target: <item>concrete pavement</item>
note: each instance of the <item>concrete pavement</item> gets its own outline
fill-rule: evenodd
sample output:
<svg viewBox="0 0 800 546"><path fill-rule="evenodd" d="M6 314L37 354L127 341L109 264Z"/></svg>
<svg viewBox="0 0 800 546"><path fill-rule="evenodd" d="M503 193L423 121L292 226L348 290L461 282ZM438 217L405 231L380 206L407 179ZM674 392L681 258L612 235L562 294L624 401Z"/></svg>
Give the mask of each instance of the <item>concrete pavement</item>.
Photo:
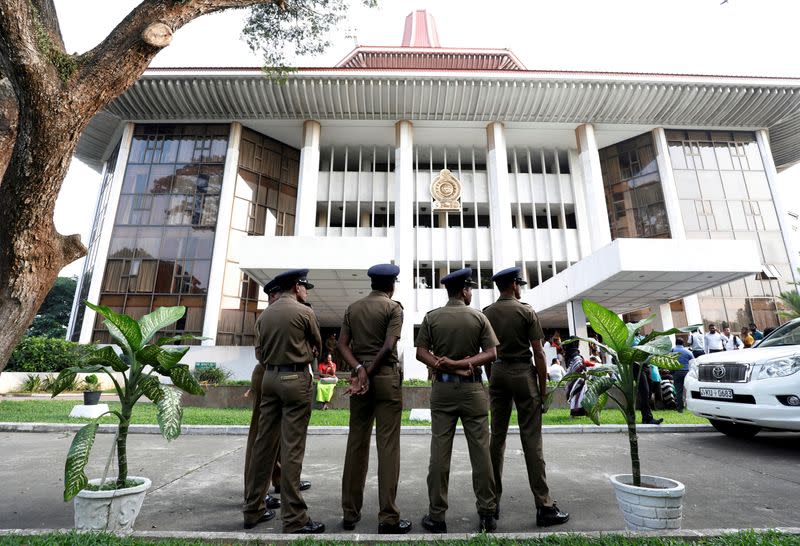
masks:
<svg viewBox="0 0 800 546"><path fill-rule="evenodd" d="M643 472L674 478L686 483L683 529L800 527L800 434L767 433L750 440L736 440L716 433L666 433L639 435ZM241 532L242 469L245 437L188 435L169 443L157 435L135 434L129 438L129 474L148 476L153 482L135 528L140 531ZM630 471L626 434L547 434L545 440L548 479L553 496L572 516L571 521L553 531L619 531L624 527L607 475ZM73 432L40 433L2 432L0 436L0 529L48 529L73 527L72 504L61 501L64 460ZM309 436L303 475L314 484L305 494L312 518L327 523L329 533L341 535L340 483L346 436L339 434ZM499 532L536 532L533 502L525 474L519 436L509 436ZM426 476L429 450L428 435L404 435L402 439L402 473L399 502L403 516L414 521L414 532L422 532L419 521L427 508ZM464 436L455 437L447 521L451 533L473 532L477 522ZM375 451L373 447L365 497L365 510L357 533L375 533L377 526L377 487ZM88 475L100 476L113 436L104 434L97 437ZM272 520L247 533L279 533L280 523Z"/></svg>

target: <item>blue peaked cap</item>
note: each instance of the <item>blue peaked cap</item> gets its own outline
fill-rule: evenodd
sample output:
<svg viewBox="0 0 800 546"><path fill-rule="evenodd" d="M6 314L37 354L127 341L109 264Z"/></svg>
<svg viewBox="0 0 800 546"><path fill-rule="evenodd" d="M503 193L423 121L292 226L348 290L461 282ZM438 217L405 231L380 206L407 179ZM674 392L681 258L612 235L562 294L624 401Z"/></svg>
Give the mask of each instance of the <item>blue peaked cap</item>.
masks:
<svg viewBox="0 0 800 546"><path fill-rule="evenodd" d="M285 289L299 283L305 285L307 289L312 289L314 285L308 282L306 277L310 269L293 269L281 273L275 276L273 280L278 286Z"/></svg>
<svg viewBox="0 0 800 546"><path fill-rule="evenodd" d="M521 267L511 267L502 270L492 276L492 281L496 283L499 282L501 283L505 281L516 281L520 285L525 285L528 283L521 276Z"/></svg>
<svg viewBox="0 0 800 546"><path fill-rule="evenodd" d="M399 273L400 269L397 265L391 264L378 264L374 265L368 269L367 274L370 278L377 277L397 277Z"/></svg>
<svg viewBox="0 0 800 546"><path fill-rule="evenodd" d="M280 287L276 281L276 279L272 279L274 280L269 281L263 288L264 293L269 295L269 294L280 289Z"/></svg>
<svg viewBox="0 0 800 546"><path fill-rule="evenodd" d="M455 285L461 283L465 286L475 287L479 286L476 282L472 280L472 269L468 267L450 273L441 279L441 283L446 286Z"/></svg>

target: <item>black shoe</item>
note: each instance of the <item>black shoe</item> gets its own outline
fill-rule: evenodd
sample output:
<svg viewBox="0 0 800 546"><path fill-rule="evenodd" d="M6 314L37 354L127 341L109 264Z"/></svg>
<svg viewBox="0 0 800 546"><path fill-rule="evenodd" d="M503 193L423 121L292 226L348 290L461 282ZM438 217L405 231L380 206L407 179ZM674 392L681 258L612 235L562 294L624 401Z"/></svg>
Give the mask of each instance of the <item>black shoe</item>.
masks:
<svg viewBox="0 0 800 546"><path fill-rule="evenodd" d="M478 532L491 532L495 531L497 527L495 517L492 515L480 515L479 518L480 520L479 525Z"/></svg>
<svg viewBox="0 0 800 546"><path fill-rule="evenodd" d="M314 522L313 520L309 519L305 526L293 532L295 534L317 534L325 532L325 524L318 522Z"/></svg>
<svg viewBox="0 0 800 546"><path fill-rule="evenodd" d="M273 510L267 509L257 520L248 522L249 521L244 521L244 529L251 529L260 523L272 520L275 516L275 512Z"/></svg>
<svg viewBox="0 0 800 546"><path fill-rule="evenodd" d="M651 418L651 419L647 421L643 421L642 425L643 424L648 424L659 425L663 422L664 418L660 418L654 419L656 418Z"/></svg>
<svg viewBox="0 0 800 546"><path fill-rule="evenodd" d="M299 483L299 491L303 491L307 490L311 488L311 482L302 480Z"/></svg>
<svg viewBox="0 0 800 546"><path fill-rule="evenodd" d="M378 534L405 534L409 532L412 528L412 523L408 520L400 519L397 524L379 523L378 530Z"/></svg>
<svg viewBox="0 0 800 546"><path fill-rule="evenodd" d="M273 495L268 494L265 500L266 506L269 509L273 509L273 510L281 508L281 503L280 499L272 496Z"/></svg>
<svg viewBox="0 0 800 546"><path fill-rule="evenodd" d="M447 526L445 521L436 521L431 518L430 514L426 514L422 520L422 526L427 530L433 533L447 533Z"/></svg>
<svg viewBox="0 0 800 546"><path fill-rule="evenodd" d="M342 526L344 530L352 531L356 528L356 524L361 520L361 516L359 515L353 520L349 520L345 518L342 519Z"/></svg>
<svg viewBox="0 0 800 546"><path fill-rule="evenodd" d="M541 507L536 509L536 522L537 526L548 526L557 525L565 523L569 520L569 514L561 511L554 502L553 507Z"/></svg>

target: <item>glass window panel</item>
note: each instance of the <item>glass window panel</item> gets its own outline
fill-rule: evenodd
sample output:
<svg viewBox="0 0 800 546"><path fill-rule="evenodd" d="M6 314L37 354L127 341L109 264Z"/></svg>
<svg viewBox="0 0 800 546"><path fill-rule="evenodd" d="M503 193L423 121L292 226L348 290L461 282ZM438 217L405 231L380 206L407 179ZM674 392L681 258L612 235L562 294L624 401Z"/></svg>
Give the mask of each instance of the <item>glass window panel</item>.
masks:
<svg viewBox="0 0 800 546"><path fill-rule="evenodd" d="M680 199L699 199L701 196L697 175L694 171L682 170L676 170L674 173L678 196Z"/></svg>
<svg viewBox="0 0 800 546"><path fill-rule="evenodd" d="M144 162L145 150L146 152L148 138L146 137L135 136L132 140L131 144L131 148L128 161L129 165L135 163L140 163Z"/></svg>
<svg viewBox="0 0 800 546"><path fill-rule="evenodd" d="M174 273L175 263L174 261L168 261L160 260L157 267L156 280L154 292L157 293L171 293L172 291Z"/></svg>
<svg viewBox="0 0 800 546"><path fill-rule="evenodd" d="M109 258L128 258L132 257L135 246L136 238L136 228L125 227L121 227L114 230L110 243L109 250Z"/></svg>
<svg viewBox="0 0 800 546"><path fill-rule="evenodd" d="M214 239L214 233L209 230L192 230L186 241L186 249L185 256L189 259L210 259L212 255Z"/></svg>
<svg viewBox="0 0 800 546"><path fill-rule="evenodd" d="M764 169L757 143L758 142L752 141L744 144L745 153L749 164L749 169L755 171L763 171Z"/></svg>
<svg viewBox="0 0 800 546"><path fill-rule="evenodd" d="M169 193L171 190L174 171L173 165L153 165L150 171L148 180L147 191L150 193Z"/></svg>
<svg viewBox="0 0 800 546"><path fill-rule="evenodd" d="M102 287L102 292L118 292L120 287L121 278L127 271L127 261L119 260L108 260L106 266Z"/></svg>
<svg viewBox="0 0 800 546"><path fill-rule="evenodd" d="M740 171L721 171L721 176L726 199L748 199L747 187L746 187L744 174Z"/></svg>
<svg viewBox="0 0 800 546"><path fill-rule="evenodd" d="M719 172L715 170L716 171L699 171L698 173L700 186L703 198L706 199L715 199L724 198L724 195L721 178Z"/></svg>
<svg viewBox="0 0 800 546"><path fill-rule="evenodd" d="M670 141L668 144L671 163L674 169L687 169L686 159L684 153L682 141Z"/></svg>
<svg viewBox="0 0 800 546"><path fill-rule="evenodd" d="M731 223L726 202L721 200L712 200L711 204L717 230L731 230Z"/></svg>
<svg viewBox="0 0 800 546"><path fill-rule="evenodd" d="M207 159L208 162L224 162L227 149L227 137L217 137L212 139L210 149L209 155Z"/></svg>
<svg viewBox="0 0 800 546"><path fill-rule="evenodd" d="M161 228L140 228L137 233L136 250L136 258L155 258L159 257L159 249L161 242L161 236L162 232Z"/></svg>
<svg viewBox="0 0 800 546"><path fill-rule="evenodd" d="M189 224L191 220L191 216L193 209L193 197L189 195L172 195L170 199L168 207L165 214L166 218L166 224L171 225L180 225Z"/></svg>
<svg viewBox="0 0 800 546"><path fill-rule="evenodd" d="M684 225L686 231L698 231L700 228L697 211L695 207L695 203L694 201L682 199L680 202L680 206L683 219Z"/></svg>
<svg viewBox="0 0 800 546"><path fill-rule="evenodd" d="M763 258L766 263L782 263L787 261L786 251L780 233L770 232L759 232L759 238L761 243Z"/></svg>
<svg viewBox="0 0 800 546"><path fill-rule="evenodd" d="M728 201L728 206L731 223L731 228L736 231L741 230L745 230L748 228L748 224L744 209L741 201Z"/></svg>
<svg viewBox="0 0 800 546"><path fill-rule="evenodd" d="M189 164L191 165L179 165L176 169L174 185L172 193L179 194L192 194L196 192L198 187L198 177L199 169L197 165Z"/></svg>
<svg viewBox="0 0 800 546"><path fill-rule="evenodd" d="M701 315L706 326L711 323L715 323L719 327L723 322L727 321L727 316L722 298L704 297L699 298L699 300Z"/></svg>
<svg viewBox="0 0 800 546"><path fill-rule="evenodd" d="M170 198L168 195L158 195L153 198L153 204L150 211L149 222L150 225L163 225L167 223L167 212L169 208Z"/></svg>
<svg viewBox="0 0 800 546"><path fill-rule="evenodd" d="M165 228L161 248L160 258L169 259L183 258L186 248L186 242L188 235L188 231L185 229Z"/></svg>
<svg viewBox="0 0 800 546"><path fill-rule="evenodd" d="M751 199L771 200L772 197L767 178L765 172L755 172L751 171L743 173L747 188L748 193Z"/></svg>
<svg viewBox="0 0 800 546"><path fill-rule="evenodd" d="M148 176L150 169L150 165L129 165L126 170L125 176L123 180L121 194L143 193L147 190Z"/></svg>
<svg viewBox="0 0 800 546"><path fill-rule="evenodd" d="M195 140L191 136L182 138L179 146L179 150L177 156L177 163L189 163L193 161L194 155Z"/></svg>
<svg viewBox="0 0 800 546"><path fill-rule="evenodd" d="M761 201L758 202L761 215L764 225L764 229L772 231L779 231L780 229L779 222L773 201Z"/></svg>
<svg viewBox="0 0 800 546"><path fill-rule="evenodd" d="M717 162L713 143L709 142L699 142L699 150L704 170L717 170Z"/></svg>
<svg viewBox="0 0 800 546"><path fill-rule="evenodd" d="M751 317L749 312L746 307L746 299L733 297L727 298L724 301L728 324L731 329L732 333L738 334L742 326L749 324L751 321Z"/></svg>
<svg viewBox="0 0 800 546"><path fill-rule="evenodd" d="M731 170L734 168L727 142L720 144L719 143L715 144L714 149L719 167L720 170Z"/></svg>

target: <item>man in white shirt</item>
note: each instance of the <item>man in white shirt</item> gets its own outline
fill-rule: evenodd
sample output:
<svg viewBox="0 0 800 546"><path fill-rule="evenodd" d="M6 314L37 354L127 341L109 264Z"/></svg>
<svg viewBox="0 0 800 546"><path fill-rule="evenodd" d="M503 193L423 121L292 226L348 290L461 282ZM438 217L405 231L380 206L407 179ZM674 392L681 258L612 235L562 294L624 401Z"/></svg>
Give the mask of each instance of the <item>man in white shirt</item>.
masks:
<svg viewBox="0 0 800 546"><path fill-rule="evenodd" d="M724 351L724 341L721 333L716 330L716 325L712 323L708 325L709 332L705 334L704 338L705 352L706 354Z"/></svg>
<svg viewBox="0 0 800 546"><path fill-rule="evenodd" d="M744 344L740 338L734 334L732 334L730 328L726 326L723 328L723 332L722 336L723 340L724 348L726 351L737 350L742 348Z"/></svg>
<svg viewBox="0 0 800 546"><path fill-rule="evenodd" d="M553 358L549 367L547 371L549 380L556 382L560 381L563 377L565 373L564 369L557 358Z"/></svg>
<svg viewBox="0 0 800 546"><path fill-rule="evenodd" d="M688 338L688 350L690 350L695 358L705 354L704 334L702 328L698 328L691 332Z"/></svg>

